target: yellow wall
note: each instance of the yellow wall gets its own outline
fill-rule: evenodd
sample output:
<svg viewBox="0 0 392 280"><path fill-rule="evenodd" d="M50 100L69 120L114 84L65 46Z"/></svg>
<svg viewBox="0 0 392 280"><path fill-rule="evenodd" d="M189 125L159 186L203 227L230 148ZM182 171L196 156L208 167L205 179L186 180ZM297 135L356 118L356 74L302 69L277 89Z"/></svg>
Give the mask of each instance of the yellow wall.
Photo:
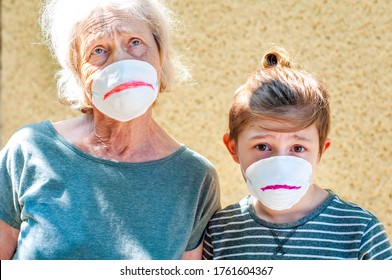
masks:
<svg viewBox="0 0 392 280"><path fill-rule="evenodd" d="M227 127L227 115L234 91L256 67L263 51L274 43L286 47L296 61L324 77L332 98L332 145L323 158L316 176L316 182L322 186L333 190L344 198L360 205L374 213L384 224L390 237L392 236L392 112L391 90L392 86L392 6L389 1L325 1L199 0L171 0L170 5L183 19L185 30L183 37L176 40L176 45L188 58L193 67L194 85L177 86L172 92L161 96L155 115L157 119L175 138L209 158L215 165L220 176L223 206L235 202L247 193L237 164L233 162L223 146L221 138ZM0 134L2 147L14 131L22 125L47 119L57 121L79 114L57 103L55 84L53 77L56 66L51 60L45 47L40 44L39 31L36 21L38 14L38 1L12 0L2 0L2 74Z"/></svg>

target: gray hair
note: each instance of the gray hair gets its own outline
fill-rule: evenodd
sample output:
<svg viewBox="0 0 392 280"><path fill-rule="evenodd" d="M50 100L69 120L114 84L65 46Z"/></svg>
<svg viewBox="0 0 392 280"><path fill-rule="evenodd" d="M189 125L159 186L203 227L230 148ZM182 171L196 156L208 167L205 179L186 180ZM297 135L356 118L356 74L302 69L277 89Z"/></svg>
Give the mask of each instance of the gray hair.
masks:
<svg viewBox="0 0 392 280"><path fill-rule="evenodd" d="M172 34L176 27L178 22L175 18L174 13L167 8L162 0L46 0L41 13L40 23L45 43L61 67L57 74L57 80L58 94L60 102L80 111L86 113L91 111L92 106L90 100L86 97L86 92L80 78L77 68L75 56L77 56L76 40L78 30L77 27L91 16L96 9L103 8L108 8L114 10L129 11L130 15L138 19L144 20L149 26L157 42L162 64L162 74L160 84L160 92L169 91L174 82L178 80L184 81L190 77L189 69L179 61L171 46L171 40Z"/></svg>

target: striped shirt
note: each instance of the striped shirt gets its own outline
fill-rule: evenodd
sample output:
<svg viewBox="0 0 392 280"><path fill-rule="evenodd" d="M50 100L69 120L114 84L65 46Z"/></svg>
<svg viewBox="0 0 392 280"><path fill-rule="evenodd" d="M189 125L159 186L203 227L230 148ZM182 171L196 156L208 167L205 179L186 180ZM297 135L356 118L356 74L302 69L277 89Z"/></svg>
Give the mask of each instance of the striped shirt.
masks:
<svg viewBox="0 0 392 280"><path fill-rule="evenodd" d="M273 260L350 259L392 259L392 249L383 226L375 216L357 205L342 200L335 194L328 190L330 194L327 200L315 210L305 217L292 223L277 224L265 221L255 215L252 205L252 197L248 196L237 203L217 212L210 221L205 234L203 257L205 259Z"/></svg>

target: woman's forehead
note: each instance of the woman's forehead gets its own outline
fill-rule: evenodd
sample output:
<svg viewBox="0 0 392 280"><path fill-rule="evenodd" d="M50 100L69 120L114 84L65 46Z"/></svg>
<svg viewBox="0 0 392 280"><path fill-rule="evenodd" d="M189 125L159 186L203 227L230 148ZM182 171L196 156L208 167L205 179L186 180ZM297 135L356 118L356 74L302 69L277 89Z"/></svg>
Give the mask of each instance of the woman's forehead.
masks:
<svg viewBox="0 0 392 280"><path fill-rule="evenodd" d="M150 31L149 27L147 22L143 20L140 16L138 17L128 11L121 10L108 10L100 9L95 12L83 22L80 27L80 30L83 35L100 34L104 34L108 35L114 32L121 32L144 33Z"/></svg>

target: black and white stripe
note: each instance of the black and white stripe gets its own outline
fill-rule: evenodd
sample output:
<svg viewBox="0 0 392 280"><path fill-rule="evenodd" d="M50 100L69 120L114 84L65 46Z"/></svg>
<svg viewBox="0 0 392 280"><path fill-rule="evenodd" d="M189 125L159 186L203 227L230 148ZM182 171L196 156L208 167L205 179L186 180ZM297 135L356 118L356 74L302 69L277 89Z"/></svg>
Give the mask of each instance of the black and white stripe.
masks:
<svg viewBox="0 0 392 280"><path fill-rule="evenodd" d="M331 192L330 197L321 206L306 217L289 224L276 224L261 220L254 215L250 198L246 197L238 203L230 206L216 213L209 223L205 237L203 258L208 259L303 259L392 259L392 250L388 238L382 225L375 216L364 209L354 204L346 202ZM283 244L279 249L279 241Z"/></svg>

